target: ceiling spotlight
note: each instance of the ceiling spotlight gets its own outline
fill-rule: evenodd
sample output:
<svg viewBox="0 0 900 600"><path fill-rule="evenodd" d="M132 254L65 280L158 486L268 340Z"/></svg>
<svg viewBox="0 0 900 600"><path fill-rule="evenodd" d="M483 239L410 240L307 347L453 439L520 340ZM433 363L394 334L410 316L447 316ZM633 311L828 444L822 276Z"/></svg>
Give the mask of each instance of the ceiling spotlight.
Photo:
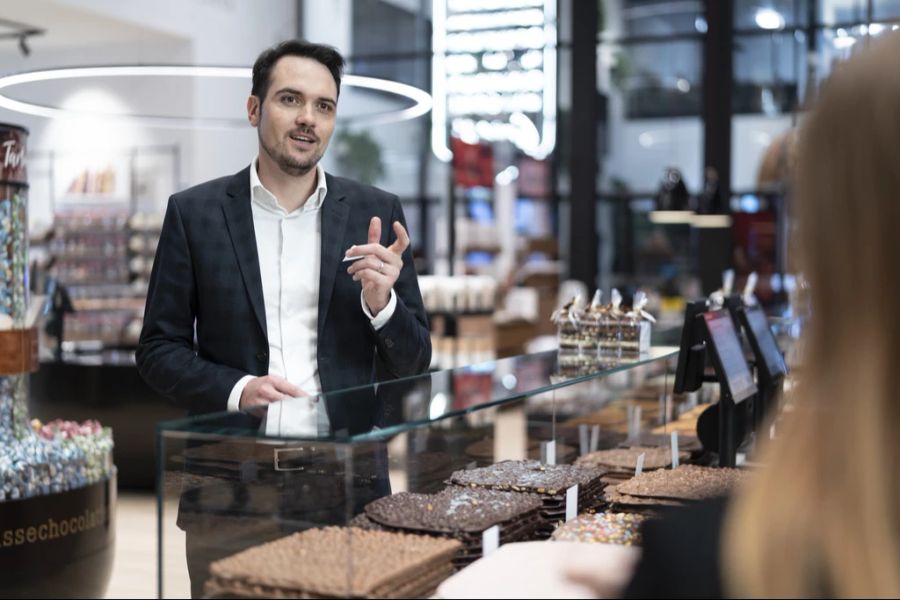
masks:
<svg viewBox="0 0 900 600"><path fill-rule="evenodd" d="M27 43L27 37L23 35L19 38L19 42L18 46L20 51L22 55L26 57L30 55L31 50Z"/></svg>
<svg viewBox="0 0 900 600"><path fill-rule="evenodd" d="M785 24L784 17L776 10L769 8L761 8L756 11L755 19L756 23L760 28L768 30L779 30L784 28Z"/></svg>

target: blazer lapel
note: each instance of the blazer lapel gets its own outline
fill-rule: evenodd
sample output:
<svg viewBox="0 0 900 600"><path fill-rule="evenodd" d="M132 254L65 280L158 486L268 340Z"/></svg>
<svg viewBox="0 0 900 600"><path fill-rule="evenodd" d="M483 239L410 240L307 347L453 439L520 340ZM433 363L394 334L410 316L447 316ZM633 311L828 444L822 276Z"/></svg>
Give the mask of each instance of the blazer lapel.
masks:
<svg viewBox="0 0 900 600"><path fill-rule="evenodd" d="M326 174L326 179L328 191L321 210L321 260L317 333L321 338L334 287L336 277L345 250L343 246L345 229L349 215L349 207L344 201L345 195L341 186L332 176Z"/></svg>
<svg viewBox="0 0 900 600"><path fill-rule="evenodd" d="M267 331L264 308L264 300L251 204L249 166L233 177L227 188L228 197L223 199L222 205L227 226L240 270L250 301L252 308L263 334L267 337Z"/></svg>

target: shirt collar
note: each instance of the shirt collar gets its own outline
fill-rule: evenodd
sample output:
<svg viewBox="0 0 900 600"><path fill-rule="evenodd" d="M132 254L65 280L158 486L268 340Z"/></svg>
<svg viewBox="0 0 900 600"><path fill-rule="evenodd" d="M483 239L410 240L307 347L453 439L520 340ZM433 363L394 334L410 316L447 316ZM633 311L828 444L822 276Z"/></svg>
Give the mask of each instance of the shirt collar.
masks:
<svg viewBox="0 0 900 600"><path fill-rule="evenodd" d="M252 161L250 168L250 179L251 199L264 208L285 214L284 209L279 205L275 196L262 184L258 174L258 157ZM316 163L317 183L316 188L299 211L314 211L320 209L327 193L327 184L324 170L320 163Z"/></svg>

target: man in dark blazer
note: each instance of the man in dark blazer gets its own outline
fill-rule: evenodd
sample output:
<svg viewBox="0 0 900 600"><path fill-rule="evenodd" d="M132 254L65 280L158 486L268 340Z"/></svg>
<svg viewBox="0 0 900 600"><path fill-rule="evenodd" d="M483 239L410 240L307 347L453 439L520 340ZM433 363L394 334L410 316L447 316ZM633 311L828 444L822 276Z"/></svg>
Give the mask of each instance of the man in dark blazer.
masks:
<svg viewBox="0 0 900 600"><path fill-rule="evenodd" d="M413 264L402 208L395 195L325 173L319 163L334 130L343 59L333 48L291 39L262 53L253 67L253 88L247 104L248 120L259 132L258 158L239 173L201 184L170 197L151 276L143 327L136 355L139 372L153 389L180 402L192 414L227 411L255 412L274 401L310 398L300 420L310 438L322 438L340 430L352 434L372 428L380 419L375 393L326 395L325 407L314 399L318 393L366 385L383 378L412 376L428 370L431 355L430 334ZM301 507L314 503L309 489L323 486L301 473L271 473L273 465L255 460L252 470L241 462L236 481L219 478L218 484L183 492L178 522L187 532L188 562L194 596L202 594L209 562L234 550L235 539L219 521L251 515L267 521L273 485L260 483L262 477L278 478L277 505L288 499L291 505L277 509L321 525L334 515L312 517ZM369 492L376 496L385 493L386 473L383 451L375 452L375 468ZM215 448L191 448L184 458L197 464L215 454ZM212 508L222 497L232 497L231 508L217 515ZM257 463L268 473L247 482L246 473L257 473ZM222 460L206 461L221 466Z"/></svg>
<svg viewBox="0 0 900 600"><path fill-rule="evenodd" d="M296 395L302 391L282 377L269 378L271 341L267 336L267 317L251 200L251 166L236 174L201 184L170 197L150 282L143 329L137 353L138 369L151 388L182 403L191 414L226 410L229 396L236 384L248 374L258 378L242 390L241 409ZM401 205L394 195L341 178L325 175L327 191L320 207L321 238L318 282L316 364L323 392L373 383L376 370L399 378L427 371L431 354L430 335L414 268ZM270 63L268 97L251 96L248 105L249 122L260 130L259 179L282 202L282 193L299 205L316 188L317 165L330 139L339 88L339 73L310 53L327 53L322 47L293 40L263 53L254 70L254 80L261 60ZM371 313L384 310L390 295L396 295L396 305L388 322L376 330L360 304L360 290ZM287 156L286 169L273 156L281 147ZM281 122L270 124L285 104L288 115ZM302 69L282 69L288 60L300 63ZM346 251L349 256L369 255L353 262L342 262ZM315 137L295 142L295 134L306 132ZM266 181L266 167L274 174L273 183ZM312 89L310 73L321 89ZM264 137L274 132L272 145Z"/></svg>

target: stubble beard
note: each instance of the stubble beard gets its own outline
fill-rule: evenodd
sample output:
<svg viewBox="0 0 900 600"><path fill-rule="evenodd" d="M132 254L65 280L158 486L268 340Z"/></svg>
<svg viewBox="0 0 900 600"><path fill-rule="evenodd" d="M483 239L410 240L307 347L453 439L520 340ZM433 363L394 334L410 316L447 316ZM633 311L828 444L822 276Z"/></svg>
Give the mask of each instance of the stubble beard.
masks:
<svg viewBox="0 0 900 600"><path fill-rule="evenodd" d="M270 146L264 139L261 130L258 135L260 145L265 152L279 168L284 173L291 176L300 176L305 175L313 169L322 158L324 152L316 152L307 160L299 160L291 156L286 152L280 150L279 148Z"/></svg>

